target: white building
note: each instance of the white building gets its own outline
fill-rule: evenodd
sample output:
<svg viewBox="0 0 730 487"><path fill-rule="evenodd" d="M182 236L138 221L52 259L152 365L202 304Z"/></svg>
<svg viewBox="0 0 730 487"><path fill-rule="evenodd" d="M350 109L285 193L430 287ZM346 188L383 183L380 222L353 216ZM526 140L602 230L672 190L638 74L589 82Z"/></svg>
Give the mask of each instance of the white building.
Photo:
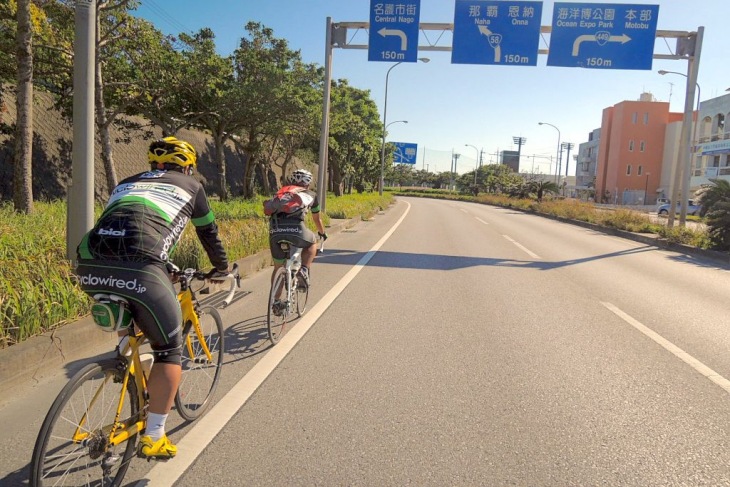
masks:
<svg viewBox="0 0 730 487"><path fill-rule="evenodd" d="M703 101L700 105L699 124L693 128L693 141L700 141L694 143L695 149L693 157L691 187L695 191L700 185L708 183L710 179L719 178L730 180L730 168L728 164L730 157L730 127L726 122L730 115L730 94Z"/></svg>

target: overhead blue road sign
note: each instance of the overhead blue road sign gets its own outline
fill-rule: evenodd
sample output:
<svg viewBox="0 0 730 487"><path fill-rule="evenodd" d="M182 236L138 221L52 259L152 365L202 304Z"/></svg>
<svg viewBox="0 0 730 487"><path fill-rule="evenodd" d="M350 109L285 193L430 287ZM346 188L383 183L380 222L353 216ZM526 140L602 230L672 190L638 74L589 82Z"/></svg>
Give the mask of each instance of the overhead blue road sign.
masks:
<svg viewBox="0 0 730 487"><path fill-rule="evenodd" d="M651 70L652 64L659 5L599 4L559 3L554 4L552 28L547 66L579 67L597 69L626 69Z"/></svg>
<svg viewBox="0 0 730 487"><path fill-rule="evenodd" d="M397 142L389 142L395 147L394 154L394 163L416 164L417 156L417 144L413 143Z"/></svg>
<svg viewBox="0 0 730 487"><path fill-rule="evenodd" d="M420 0L371 0L370 11L368 61L405 62L417 62L418 54L419 27L420 17Z"/></svg>
<svg viewBox="0 0 730 487"><path fill-rule="evenodd" d="M536 1L456 0L451 63L458 64L514 65L534 66L537 64L542 10L542 2Z"/></svg>

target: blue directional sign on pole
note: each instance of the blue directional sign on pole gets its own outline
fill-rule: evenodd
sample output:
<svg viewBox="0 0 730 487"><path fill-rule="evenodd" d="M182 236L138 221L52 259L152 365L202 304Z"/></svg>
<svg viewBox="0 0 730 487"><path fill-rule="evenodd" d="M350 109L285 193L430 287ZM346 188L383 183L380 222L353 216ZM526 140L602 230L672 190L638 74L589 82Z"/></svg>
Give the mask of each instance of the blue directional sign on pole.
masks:
<svg viewBox="0 0 730 487"><path fill-rule="evenodd" d="M399 142L391 142L389 143L395 146L394 155L394 163L416 164L417 156L417 144L413 143Z"/></svg>
<svg viewBox="0 0 730 487"><path fill-rule="evenodd" d="M368 61L403 62L417 62L418 54L419 27L420 17L420 0L371 0L370 13L368 57Z"/></svg>
<svg viewBox="0 0 730 487"><path fill-rule="evenodd" d="M514 65L535 66L537 62L540 36L540 26L542 11L542 2L533 1L456 0L451 63L457 64Z"/></svg>
<svg viewBox="0 0 730 487"><path fill-rule="evenodd" d="M547 66L579 67L597 69L624 69L651 70L652 64L659 5L609 4L582 4L557 2L554 6L552 28Z"/></svg>

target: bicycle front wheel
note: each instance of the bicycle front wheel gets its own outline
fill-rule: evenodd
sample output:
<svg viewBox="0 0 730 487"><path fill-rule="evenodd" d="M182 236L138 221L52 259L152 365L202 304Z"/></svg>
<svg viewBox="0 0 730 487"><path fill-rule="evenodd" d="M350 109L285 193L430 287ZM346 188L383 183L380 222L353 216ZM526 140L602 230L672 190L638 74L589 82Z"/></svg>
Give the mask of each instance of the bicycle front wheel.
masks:
<svg viewBox="0 0 730 487"><path fill-rule="evenodd" d="M198 312L200 327L200 333L191 325L187 326L183 336L182 355L182 378L175 399L175 405L180 415L188 421L192 421L200 417L206 410L214 393L220 378L224 356L224 331L222 319L217 309L209 306L201 308Z"/></svg>
<svg viewBox="0 0 730 487"><path fill-rule="evenodd" d="M285 330L288 319L291 312L291 304L289 301L289 295L286 271L284 267L280 267L274 276L269 298L267 316L267 325L269 338L273 344L277 344Z"/></svg>
<svg viewBox="0 0 730 487"><path fill-rule="evenodd" d="M125 441L117 445L110 445L110 437L122 393L125 365L118 360L109 360L90 364L74 375L55 400L44 421L36 441L30 467L30 485L35 487L44 486L120 486L135 451L137 439L136 432ZM115 434L121 434L125 425L132 425L138 421L139 408L136 383L130 375L127 385L127 391L120 417L116 425Z"/></svg>

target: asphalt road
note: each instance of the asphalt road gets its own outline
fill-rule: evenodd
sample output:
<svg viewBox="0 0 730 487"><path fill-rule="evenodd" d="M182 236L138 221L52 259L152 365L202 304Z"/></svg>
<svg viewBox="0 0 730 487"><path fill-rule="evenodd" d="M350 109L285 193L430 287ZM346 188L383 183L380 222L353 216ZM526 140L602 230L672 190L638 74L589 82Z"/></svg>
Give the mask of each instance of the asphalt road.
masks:
<svg viewBox="0 0 730 487"><path fill-rule="evenodd" d="M228 355L216 406L193 426L172 420L171 435L181 448L181 457L162 465L135 461L127 475L128 485L231 486L331 485L658 486L730 486L730 444L726 422L730 412L730 322L728 311L730 273L708 262L525 213L468 203L402 198L392 209L331 238L315 265L310 309L275 348L267 343L263 319L269 276L267 269L244 281L244 289L252 292L224 311ZM5 430L0 446L0 485L22 485L35 436L48 406L67 378L63 372L0 407L0 418Z"/></svg>

